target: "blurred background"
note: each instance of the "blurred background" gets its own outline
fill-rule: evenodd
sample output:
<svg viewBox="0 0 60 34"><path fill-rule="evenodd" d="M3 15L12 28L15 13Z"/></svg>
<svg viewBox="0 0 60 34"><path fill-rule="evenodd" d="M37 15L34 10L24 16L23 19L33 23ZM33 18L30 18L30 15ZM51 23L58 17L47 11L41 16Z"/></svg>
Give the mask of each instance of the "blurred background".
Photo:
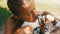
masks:
<svg viewBox="0 0 60 34"><path fill-rule="evenodd" d="M54 15L58 17L56 18L59 18L60 20L60 0L34 0L35 3L35 7L37 11L48 11ZM7 0L0 0L0 34L4 34L4 30L6 21L8 17L12 14L7 6Z"/></svg>
<svg viewBox="0 0 60 34"><path fill-rule="evenodd" d="M4 30L6 21L8 17L8 16L12 14L8 8L7 5L7 0L0 0L0 34L4 34Z"/></svg>

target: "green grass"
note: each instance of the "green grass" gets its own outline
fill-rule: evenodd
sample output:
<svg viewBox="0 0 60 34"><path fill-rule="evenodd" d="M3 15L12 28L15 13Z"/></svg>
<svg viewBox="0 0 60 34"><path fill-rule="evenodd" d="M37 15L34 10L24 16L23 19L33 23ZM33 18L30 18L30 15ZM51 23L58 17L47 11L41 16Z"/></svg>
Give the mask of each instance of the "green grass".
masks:
<svg viewBox="0 0 60 34"><path fill-rule="evenodd" d="M8 11L10 11L7 6L7 1L5 0L0 0L0 26L3 26L6 22L7 18L12 14Z"/></svg>
<svg viewBox="0 0 60 34"><path fill-rule="evenodd" d="M7 8L4 8L0 7L0 26L4 25L6 21L7 17L8 19L8 16L12 15L11 14L8 9L7 11Z"/></svg>

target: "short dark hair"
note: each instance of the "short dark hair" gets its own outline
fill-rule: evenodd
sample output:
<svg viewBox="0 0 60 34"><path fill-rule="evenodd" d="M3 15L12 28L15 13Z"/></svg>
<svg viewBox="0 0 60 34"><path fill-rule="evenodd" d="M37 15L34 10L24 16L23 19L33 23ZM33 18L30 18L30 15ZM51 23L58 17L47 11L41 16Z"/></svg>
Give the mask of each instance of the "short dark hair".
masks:
<svg viewBox="0 0 60 34"><path fill-rule="evenodd" d="M17 5L21 6L23 2L21 1L23 0L7 0L7 4L12 13L16 15L18 14L18 11L16 7L16 2L17 4Z"/></svg>

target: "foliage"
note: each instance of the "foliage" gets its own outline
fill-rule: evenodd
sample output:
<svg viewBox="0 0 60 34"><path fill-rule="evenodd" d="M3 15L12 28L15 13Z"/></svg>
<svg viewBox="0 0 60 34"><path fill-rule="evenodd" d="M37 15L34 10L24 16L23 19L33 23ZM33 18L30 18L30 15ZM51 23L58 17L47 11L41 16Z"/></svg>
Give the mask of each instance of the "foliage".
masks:
<svg viewBox="0 0 60 34"><path fill-rule="evenodd" d="M7 19L10 14L11 16L11 13L9 12L10 11L5 8L0 7L0 25L1 27L4 23L5 25L6 19Z"/></svg>

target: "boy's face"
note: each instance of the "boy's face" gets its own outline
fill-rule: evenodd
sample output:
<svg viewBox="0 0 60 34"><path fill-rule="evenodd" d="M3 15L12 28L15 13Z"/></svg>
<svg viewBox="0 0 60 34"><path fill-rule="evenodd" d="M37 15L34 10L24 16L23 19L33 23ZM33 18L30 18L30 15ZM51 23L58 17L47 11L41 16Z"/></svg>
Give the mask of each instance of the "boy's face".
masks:
<svg viewBox="0 0 60 34"><path fill-rule="evenodd" d="M28 1L24 0L23 3L22 7L18 7L18 10L20 14L19 17L24 20L27 21L31 22L36 20L36 12L34 10L35 6L34 8L34 1L32 0L26 0Z"/></svg>

